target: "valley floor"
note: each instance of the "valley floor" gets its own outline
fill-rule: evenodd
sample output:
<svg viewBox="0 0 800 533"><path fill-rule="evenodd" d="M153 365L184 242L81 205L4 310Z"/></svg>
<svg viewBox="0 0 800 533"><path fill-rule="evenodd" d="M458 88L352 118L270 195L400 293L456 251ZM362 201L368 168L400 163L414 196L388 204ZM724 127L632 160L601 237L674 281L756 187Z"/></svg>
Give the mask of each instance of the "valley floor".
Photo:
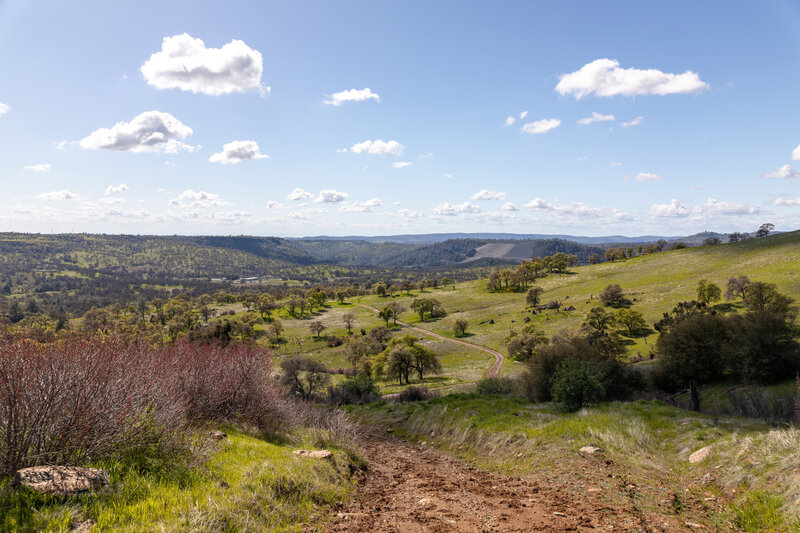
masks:
<svg viewBox="0 0 800 533"><path fill-rule="evenodd" d="M676 496L667 487L657 484L641 488L632 484L614 463L600 454L577 458L573 464L528 474L522 477L496 474L476 469L464 462L423 443L416 444L374 428L357 443L370 463L370 471L354 498L325 523L313 525L308 531L381 533L452 532L515 532L610 531L655 532L699 529L716 530L708 518L710 506L718 507L714 498L692 500L681 494L682 508L679 515L673 507ZM642 499L650 500L647 512L639 508Z"/></svg>

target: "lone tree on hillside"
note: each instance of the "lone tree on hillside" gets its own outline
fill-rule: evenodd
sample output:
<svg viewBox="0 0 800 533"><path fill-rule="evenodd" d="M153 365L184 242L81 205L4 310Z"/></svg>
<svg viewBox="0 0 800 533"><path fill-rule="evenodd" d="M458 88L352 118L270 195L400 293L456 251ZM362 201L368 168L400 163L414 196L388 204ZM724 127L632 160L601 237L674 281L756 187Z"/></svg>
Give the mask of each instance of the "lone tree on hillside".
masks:
<svg viewBox="0 0 800 533"><path fill-rule="evenodd" d="M632 336L643 330L648 325L641 312L631 309L619 309L616 314L616 323L624 327L630 336Z"/></svg>
<svg viewBox="0 0 800 533"><path fill-rule="evenodd" d="M396 326L399 315L407 310L403 305L395 301L389 302L387 306L392 312L392 316L393 322Z"/></svg>
<svg viewBox="0 0 800 533"><path fill-rule="evenodd" d="M461 337L465 335L468 325L468 320L461 318L455 320L453 327L453 332L456 337Z"/></svg>
<svg viewBox="0 0 800 533"><path fill-rule="evenodd" d="M445 316L446 313L438 300L431 298L417 298L411 305L411 309L419 314L420 321L424 321L426 313L431 318L435 318Z"/></svg>
<svg viewBox="0 0 800 533"><path fill-rule="evenodd" d="M387 305L385 306L379 311L378 316L385 321L387 328L390 321L394 315L394 313L391 307Z"/></svg>
<svg viewBox="0 0 800 533"><path fill-rule="evenodd" d="M314 320L309 324L309 328L314 335L319 338L321 334L326 328L322 322L318 320Z"/></svg>
<svg viewBox="0 0 800 533"><path fill-rule="evenodd" d="M342 318L345 326L349 335L350 334L352 333L352 329L354 325L355 321L355 316L351 313L345 313Z"/></svg>
<svg viewBox="0 0 800 533"><path fill-rule="evenodd" d="M728 242L731 243L739 242L745 240L747 237L747 235L743 233L739 232L733 232L728 235Z"/></svg>
<svg viewBox="0 0 800 533"><path fill-rule="evenodd" d="M755 237L760 238L768 236L775 228L774 224L770 223L765 223L760 226L756 232Z"/></svg>
<svg viewBox="0 0 800 533"><path fill-rule="evenodd" d="M386 374L388 378L397 378L401 386L404 380L408 384L410 374L414 368L414 356L410 348L404 344L398 344L390 349L386 357Z"/></svg>
<svg viewBox="0 0 800 533"><path fill-rule="evenodd" d="M619 284L610 284L599 294L599 298L604 305L617 307L627 305L630 303L625 297L623 290Z"/></svg>
<svg viewBox="0 0 800 533"><path fill-rule="evenodd" d="M533 286L529 288L526 294L526 305L531 307L539 304L541 296L544 291L541 287L537 286Z"/></svg>
<svg viewBox="0 0 800 533"><path fill-rule="evenodd" d="M721 290L719 286L710 281L703 279L698 282L697 289L697 296L698 300L707 304L721 299Z"/></svg>
<svg viewBox="0 0 800 533"><path fill-rule="evenodd" d="M330 377L322 363L303 356L295 356L284 360L281 364L283 372L280 380L283 385L288 388L289 392L299 396L304 399L308 399L325 386L330 381Z"/></svg>

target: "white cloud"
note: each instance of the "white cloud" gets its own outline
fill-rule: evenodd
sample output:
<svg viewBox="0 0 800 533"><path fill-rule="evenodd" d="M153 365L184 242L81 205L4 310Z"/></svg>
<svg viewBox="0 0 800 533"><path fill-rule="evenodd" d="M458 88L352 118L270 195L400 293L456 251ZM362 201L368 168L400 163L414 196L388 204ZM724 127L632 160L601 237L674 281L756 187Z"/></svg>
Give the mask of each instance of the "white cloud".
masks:
<svg viewBox="0 0 800 533"><path fill-rule="evenodd" d="M465 202L464 203L455 205L446 202L438 205L433 211L434 215L445 216L453 216L465 214L476 214L482 212L479 206Z"/></svg>
<svg viewBox="0 0 800 533"><path fill-rule="evenodd" d="M760 213L760 209L754 206L721 201L710 198L703 204L698 204L692 208L692 215L696 218L709 218L717 216L732 215L750 215Z"/></svg>
<svg viewBox="0 0 800 533"><path fill-rule="evenodd" d="M512 125L516 122L516 118L512 116L508 116L505 121L504 126L507 127Z"/></svg>
<svg viewBox="0 0 800 533"><path fill-rule="evenodd" d="M318 197L314 199L314 203L339 203L347 199L349 193L337 191L332 189L330 190L324 190L320 191Z"/></svg>
<svg viewBox="0 0 800 533"><path fill-rule="evenodd" d="M527 209L534 211L543 211L555 214L561 216L571 216L580 218L605 219L612 221L623 221L632 220L632 215L614 208L589 206L581 202L573 202L569 204L559 204L557 201L553 202L548 202L540 198L535 198L523 206Z"/></svg>
<svg viewBox="0 0 800 533"><path fill-rule="evenodd" d="M789 199L781 198L774 200L773 204L776 206L800 206L800 197L792 199L790 197Z"/></svg>
<svg viewBox="0 0 800 533"><path fill-rule="evenodd" d="M265 206L269 209L280 209L283 205L275 201L268 201Z"/></svg>
<svg viewBox="0 0 800 533"><path fill-rule="evenodd" d="M452 179L453 177L453 175L449 173L444 173L443 176L446 179Z"/></svg>
<svg viewBox="0 0 800 533"><path fill-rule="evenodd" d="M303 189L297 187L287 195L287 199L297 201L311 198L313 195L309 192Z"/></svg>
<svg viewBox="0 0 800 533"><path fill-rule="evenodd" d="M486 189L482 189L471 197L472 200L505 200L507 196L505 192L491 191Z"/></svg>
<svg viewBox="0 0 800 533"><path fill-rule="evenodd" d="M182 149L192 152L195 148L178 141L192 135L192 129L182 123L171 114L157 111L149 111L140 114L129 122L118 122L111 128L100 128L79 142L84 149L102 149L120 151L143 152L157 152L174 153Z"/></svg>
<svg viewBox="0 0 800 533"><path fill-rule="evenodd" d="M392 163L392 167L398 169L405 168L410 166L414 163L411 162L401 161L397 161Z"/></svg>
<svg viewBox="0 0 800 533"><path fill-rule="evenodd" d="M205 209L213 207L228 206L234 205L232 203L222 200L218 194L201 191L195 191L191 189L187 189L175 198L169 201L169 205L185 209Z"/></svg>
<svg viewBox="0 0 800 533"><path fill-rule="evenodd" d="M519 114L519 118L522 120L523 119L528 115L528 110L524 111Z"/></svg>
<svg viewBox="0 0 800 533"><path fill-rule="evenodd" d="M559 119L543 119L533 122L524 124L520 130L526 133L533 134L545 133L560 126L561 122Z"/></svg>
<svg viewBox="0 0 800 533"><path fill-rule="evenodd" d="M104 194L107 195L119 194L130 189L126 184L121 184L116 186L110 185L105 189Z"/></svg>
<svg viewBox="0 0 800 533"><path fill-rule="evenodd" d="M126 199L121 197L105 197L97 200L100 203L108 205L120 205L126 203Z"/></svg>
<svg viewBox="0 0 800 533"><path fill-rule="evenodd" d="M613 167L617 167L622 165L622 163L617 161L611 161L609 165L609 166Z"/></svg>
<svg viewBox="0 0 800 533"><path fill-rule="evenodd" d="M775 171L766 174L762 177L769 179L773 178L776 179L787 179L796 178L800 177L800 172L792 168L790 164L785 164Z"/></svg>
<svg viewBox="0 0 800 533"><path fill-rule="evenodd" d="M592 95L600 97L610 97L618 95L630 96L650 94L663 95L672 94L695 93L708 89L708 84L702 81L696 73L688 70L681 74L667 73L654 69L643 70L634 68L620 68L618 61L610 59L598 59L585 65L577 71L562 75L555 89L560 95L572 95L577 99Z"/></svg>
<svg viewBox="0 0 800 533"><path fill-rule="evenodd" d="M518 207L513 203L511 202L507 202L500 207L501 210L506 211L518 211Z"/></svg>
<svg viewBox="0 0 800 533"><path fill-rule="evenodd" d="M9 105L2 102L0 102L0 116L4 115L5 114L10 110L10 106Z"/></svg>
<svg viewBox="0 0 800 533"><path fill-rule="evenodd" d="M582 125L586 125L597 122L610 121L615 120L615 116L610 114L606 115L601 114L593 111L591 117L582 118L576 122Z"/></svg>
<svg viewBox="0 0 800 533"><path fill-rule="evenodd" d="M643 116L638 116L630 121L621 123L620 125L625 128L636 126L640 124L643 120Z"/></svg>
<svg viewBox="0 0 800 533"><path fill-rule="evenodd" d="M213 95L217 95L258 90L262 95L269 92L270 88L261 84L263 62L261 53L247 46L243 41L235 39L219 48L206 48L203 40L184 34L163 38L161 51L155 53L141 66L141 71L148 83L159 89L179 88L183 91Z"/></svg>
<svg viewBox="0 0 800 533"><path fill-rule="evenodd" d="M336 106L340 106L345 102L359 102L371 99L373 99L379 102L380 98L378 94L372 92L370 88L365 88L360 90L354 89L346 90L329 95L329 99L324 101L325 104Z"/></svg>
<svg viewBox="0 0 800 533"><path fill-rule="evenodd" d="M640 172L634 177L634 181L639 182L660 180L661 178L660 174L645 172Z"/></svg>
<svg viewBox="0 0 800 533"><path fill-rule="evenodd" d="M421 212L413 211L406 209L402 209L397 211L397 216L404 218L419 218L425 215Z"/></svg>
<svg viewBox="0 0 800 533"><path fill-rule="evenodd" d="M680 201L673 198L669 204L656 204L651 206L648 212L652 216L666 218L676 218L689 216L690 212L689 209L683 206Z"/></svg>
<svg viewBox="0 0 800 533"><path fill-rule="evenodd" d="M339 208L339 211L344 212L372 212L375 207L379 207L383 205L383 203L379 198L375 198L362 202L356 202L352 204L348 205L344 205Z"/></svg>
<svg viewBox="0 0 800 533"><path fill-rule="evenodd" d="M51 164L36 164L34 165L29 165L22 167L26 170L37 172L44 172L46 173L51 171Z"/></svg>
<svg viewBox="0 0 800 533"><path fill-rule="evenodd" d="M353 145L350 149L351 152L358 154L369 154L386 156L395 155L401 155L404 153L405 147L397 141L393 140L386 142L382 140L376 140L374 141L369 140Z"/></svg>
<svg viewBox="0 0 800 533"><path fill-rule="evenodd" d="M80 199L80 195L73 193L68 189L64 189L59 191L52 191L39 194L35 198L46 201L69 200L75 200Z"/></svg>
<svg viewBox="0 0 800 533"><path fill-rule="evenodd" d="M796 161L800 159L800 145L799 145L792 151L791 158L791 159Z"/></svg>
<svg viewBox="0 0 800 533"><path fill-rule="evenodd" d="M258 144L254 141L246 140L248 141L235 141L224 144L222 152L214 153L209 159L210 162L224 164L222 165L236 164L242 161L247 160L268 159L269 155L261 154Z"/></svg>

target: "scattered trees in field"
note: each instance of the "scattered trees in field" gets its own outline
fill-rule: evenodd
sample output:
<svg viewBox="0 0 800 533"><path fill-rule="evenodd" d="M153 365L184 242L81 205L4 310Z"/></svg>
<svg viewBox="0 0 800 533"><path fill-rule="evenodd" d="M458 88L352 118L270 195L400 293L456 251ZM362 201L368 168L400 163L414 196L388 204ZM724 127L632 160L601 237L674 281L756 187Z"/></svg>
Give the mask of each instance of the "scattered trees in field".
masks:
<svg viewBox="0 0 800 533"><path fill-rule="evenodd" d="M526 306L533 307L539 305L541 296L545 290L538 286L530 287L526 293Z"/></svg>
<svg viewBox="0 0 800 533"><path fill-rule="evenodd" d="M452 329L455 336L458 337L463 337L466 333L468 326L468 320L461 318L459 318L454 321Z"/></svg>
<svg viewBox="0 0 800 533"><path fill-rule="evenodd" d="M424 321L427 314L430 319L446 316L446 312L438 300L431 298L416 298L409 307L419 315L420 321Z"/></svg>
<svg viewBox="0 0 800 533"><path fill-rule="evenodd" d="M725 295L725 299L731 300L737 298L744 299L750 286L752 283L748 277L744 275L739 276L735 276L728 279Z"/></svg>
<svg viewBox="0 0 800 533"><path fill-rule="evenodd" d="M747 239L747 235L743 233L739 232L733 232L728 235L728 242L731 243L739 242L744 240Z"/></svg>
<svg viewBox="0 0 800 533"><path fill-rule="evenodd" d="M330 381L330 377L325 366L320 362L304 356L295 356L282 360L281 365L282 373L280 378L281 384L285 386L290 393L307 400L323 389Z"/></svg>
<svg viewBox="0 0 800 533"><path fill-rule="evenodd" d="M349 312L342 315L342 319L347 331L348 335L352 334L352 329L355 323L355 315Z"/></svg>
<svg viewBox="0 0 800 533"><path fill-rule="evenodd" d="M644 318L641 312L631 309L619 309L615 315L615 320L618 325L623 326L629 335L632 336L636 335L647 327L647 323Z"/></svg>
<svg viewBox="0 0 800 533"><path fill-rule="evenodd" d="M598 295L602 303L607 306L618 307L626 306L631 304L630 300L627 299L623 290L619 284L610 284Z"/></svg>
<svg viewBox="0 0 800 533"><path fill-rule="evenodd" d="M526 361L534 357L540 347L548 344L548 338L532 324L528 324L519 332L512 330L504 341L509 356L518 361Z"/></svg>
<svg viewBox="0 0 800 533"><path fill-rule="evenodd" d="M322 332L326 330L326 326L322 322L318 320L314 320L309 324L309 328L316 338L320 338Z"/></svg>

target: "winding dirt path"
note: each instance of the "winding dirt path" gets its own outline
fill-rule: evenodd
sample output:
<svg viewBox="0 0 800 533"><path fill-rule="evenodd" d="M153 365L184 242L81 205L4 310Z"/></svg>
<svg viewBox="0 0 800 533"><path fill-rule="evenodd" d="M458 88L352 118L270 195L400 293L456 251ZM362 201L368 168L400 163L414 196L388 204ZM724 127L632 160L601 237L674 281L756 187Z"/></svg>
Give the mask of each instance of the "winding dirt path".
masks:
<svg viewBox="0 0 800 533"><path fill-rule="evenodd" d="M479 350L492 355L496 358L494 362L485 373L485 377L490 378L497 377L500 369L504 361L504 356L502 353L483 346L456 339L450 338L422 328L410 325L401 321L397 321L396 324L434 338L458 344ZM365 304L352 302L356 305L379 314L379 310L371 306Z"/></svg>

